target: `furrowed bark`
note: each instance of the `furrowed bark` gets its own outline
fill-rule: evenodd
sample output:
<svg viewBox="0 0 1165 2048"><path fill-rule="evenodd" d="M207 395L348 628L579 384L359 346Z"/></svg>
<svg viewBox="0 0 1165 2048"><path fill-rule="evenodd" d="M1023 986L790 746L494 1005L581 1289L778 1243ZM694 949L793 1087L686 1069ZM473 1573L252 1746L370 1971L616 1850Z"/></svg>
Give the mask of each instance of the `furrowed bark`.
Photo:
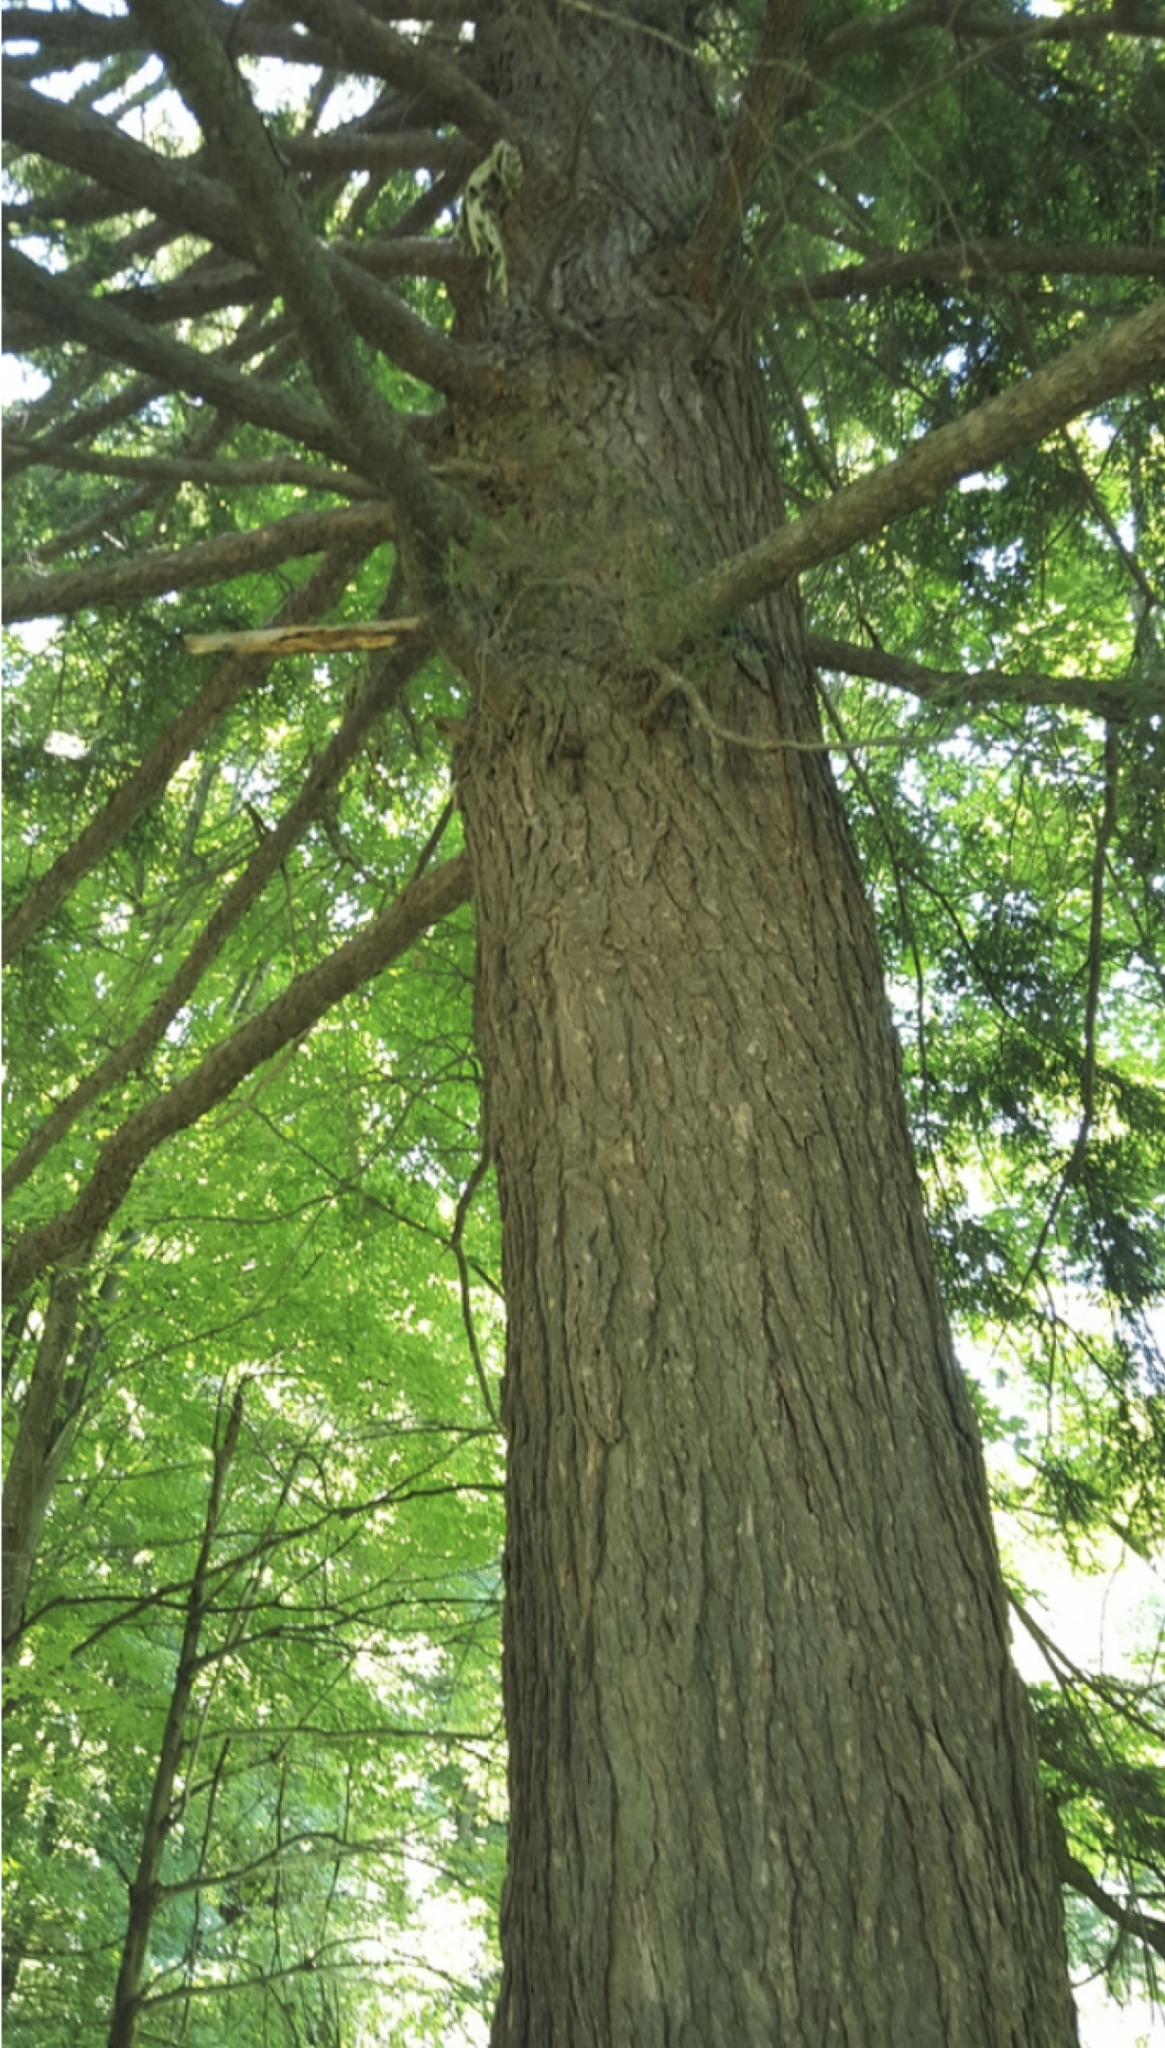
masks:
<svg viewBox="0 0 1165 2048"><path fill-rule="evenodd" d="M466 307L465 319L515 348L531 303L572 310L503 411L451 407L459 452L489 463L521 450L504 534L475 566L494 580L497 628L478 662L476 714L458 748L458 780L479 913L478 1019L502 1209L508 1330L503 1416L509 1443L505 1670L512 1826L494 2048L772 2048L898 2048L904 2038L956 2048L1065 2048L1076 2039L1056 1881L1023 1691L1013 1671L980 1452L935 1285L872 927L820 734L799 604L767 574L731 596L758 600L748 634L695 636L688 665L710 721L747 742L725 746L680 691L658 698L658 620L718 555L728 585L747 540L781 521L761 391L747 345L667 290L678 185L708 161L716 139L678 42L581 21L559 40L580 92L604 91L592 181L583 148L569 233L521 190L507 216L511 301ZM482 75L528 119L554 124L546 77L504 21L480 29Z"/></svg>

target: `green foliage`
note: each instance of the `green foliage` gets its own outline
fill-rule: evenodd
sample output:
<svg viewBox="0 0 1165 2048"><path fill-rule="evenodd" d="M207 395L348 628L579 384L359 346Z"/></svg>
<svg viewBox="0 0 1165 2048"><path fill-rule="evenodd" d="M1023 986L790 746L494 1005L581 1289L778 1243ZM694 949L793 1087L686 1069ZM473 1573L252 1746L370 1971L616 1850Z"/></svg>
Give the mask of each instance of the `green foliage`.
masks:
<svg viewBox="0 0 1165 2048"><path fill-rule="evenodd" d="M251 1070L224 1100L144 1156L111 1221L8 1307L5 1430L15 1442L70 1274L81 1276L51 1439L56 1464L7 1690L5 2025L16 2048L60 2048L107 2027L151 1801L161 1785L168 1824L142 1982L141 2043L477 2042L489 2006L506 1823L498 1689L502 1451L492 1414L502 1363L501 1263L473 1032L472 919L460 910ZM823 676L823 713L880 927L910 1111L948 1303L973 1374L1018 1601L1038 1543L1087 1572L1165 1545L1165 1089L1165 720L1159 707L1117 719L1001 689L990 703L866 681L838 666ZM746 216L721 318L753 320L788 503L798 513L1147 299L1150 280L1120 254L1159 238L1165 173L1165 73L1144 36L1041 38L1043 16L991 11L1017 34L888 33L885 7L817 8L787 114ZM304 558L253 568L247 541L296 511L336 511L337 488L261 469L289 452L279 436L31 323L16 338L30 380L9 424L57 452L10 462L5 550L19 570L112 569L149 551L238 539L235 573L167 595L91 601L12 640L3 771L6 910L103 809L207 678L181 636L263 624L307 579ZM811 573L804 588L812 631L943 670L1162 687L1160 564L1165 560L1165 426L1160 389L1133 393ZM291 658L256 673L9 966L5 1145L9 1163L157 1005L360 693L376 680L375 654ZM457 676L434 658L416 667L146 1047L93 1091L8 1204L14 1238L68 1211L127 1122L206 1069L226 1040L382 912L418 869L457 851L445 738L465 705ZM415 319L447 336L451 208L484 146L453 156L457 117L409 111L362 75L282 61L284 48L241 57L322 242L361 251ZM1067 1846L1093 1890L1071 1889L1076 1961L1152 1989L1153 1950L1096 1898L1159 1916L1165 1881L1159 1663L1117 1679L1082 1672L1044 1639L1049 1681L1035 1690L1042 1759ZM305 398L315 395L289 321L264 277L208 290L204 240L58 161L12 145L7 175L16 238L136 306L160 328ZM187 117L135 51L77 49L51 73L67 101L109 111L168 163L187 163ZM507 574L520 628L542 634L562 587L610 564L530 560L502 489L461 558L460 591ZM611 558L665 603L705 540L629 501L612 511ZM314 168L304 150L339 126L380 139L433 122L433 167ZM699 57L728 131L760 8L703 9ZM396 614L400 571L384 539L346 560L329 616ZM434 390L361 334L378 392L429 432ZM175 459L186 474L111 478L69 466L62 444L111 461ZM242 1389L244 1422L212 1527L211 1500L221 1413ZM194 1673L167 1782L163 1739L190 1639ZM450 23L432 30L439 57L458 46Z"/></svg>

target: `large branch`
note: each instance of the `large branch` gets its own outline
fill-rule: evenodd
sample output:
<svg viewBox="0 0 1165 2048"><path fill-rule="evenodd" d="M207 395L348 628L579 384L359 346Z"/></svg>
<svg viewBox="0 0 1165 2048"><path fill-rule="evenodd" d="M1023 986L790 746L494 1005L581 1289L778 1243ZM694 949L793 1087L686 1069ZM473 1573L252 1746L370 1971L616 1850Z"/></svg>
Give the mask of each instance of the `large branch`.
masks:
<svg viewBox="0 0 1165 2048"><path fill-rule="evenodd" d="M50 60L11 59L24 70L61 71L87 59L98 59L126 51L149 49L147 38L133 17L97 15L81 7L71 6L59 10L24 8L4 12L3 34L4 42L36 42ZM337 52L325 39L285 27L261 10L214 4L206 7L205 14L209 27L238 54L279 57L282 61L334 68Z"/></svg>
<svg viewBox="0 0 1165 2048"><path fill-rule="evenodd" d="M808 645L811 660L819 667L884 683L935 704L958 707L987 702L1004 702L1036 706L1071 705L1117 724L1135 717L1165 712L1165 678L1146 682L1133 679L1121 684L1078 678L1062 678L1044 674L987 670L971 672L937 670L880 650L811 634Z"/></svg>
<svg viewBox="0 0 1165 2048"><path fill-rule="evenodd" d="M1039 17L1001 7L998 13L974 16L964 0L910 0L891 14L857 16L826 35L808 54L808 69L815 83L844 58L865 53L921 29L947 30L963 41L1030 43L1051 40L1095 41L1111 34L1162 36L1160 14L1144 0L1126 0L1107 11L1090 14Z"/></svg>
<svg viewBox="0 0 1165 2048"><path fill-rule="evenodd" d="M1159 9L1143 0L1121 0L1109 10L1085 14L1052 15L1034 19L1025 12L973 13L963 0L934 0L926 12L932 25L951 29L961 40L982 40L992 42L1091 42L1113 34L1145 36L1158 41L1165 34Z"/></svg>
<svg viewBox="0 0 1165 2048"><path fill-rule="evenodd" d="M44 574L29 573L5 578L0 613L6 623L38 617L67 616L81 609L108 606L234 579L353 540L370 547L394 536L395 518L390 506L375 504L293 514L252 531L234 532L178 549L131 553L120 561Z"/></svg>
<svg viewBox="0 0 1165 2048"><path fill-rule="evenodd" d="M293 168L314 172L392 171L423 168L433 172L451 170L466 175L480 158L477 146L462 136L440 136L426 129L412 129L383 133L354 124L322 134L300 137L281 137L280 149Z"/></svg>
<svg viewBox="0 0 1165 2048"><path fill-rule="evenodd" d="M229 711L246 688L261 679L267 668L253 659L230 658L218 666L200 694L169 725L136 770L118 788L78 836L34 883L3 925L2 940L5 964L15 956L84 876L117 845L139 815L162 792L178 767ZM363 543L355 545L334 546L300 590L293 592L275 616L274 624L293 626L315 620L336 601L367 551Z"/></svg>
<svg viewBox="0 0 1165 2048"><path fill-rule="evenodd" d="M122 385L115 395L86 406L82 402L94 381L107 382L102 362L85 349L69 356L41 396L12 410L6 423L18 431L24 446L6 452L6 468L14 475L29 467L32 457L23 450L44 429L54 449L74 447L80 442L95 439L113 427L135 418L173 387L155 377L140 378ZM241 363L248 366L248 376L274 388L290 374L298 357L293 337L288 333L285 315L254 314L242 322L238 330L218 352L219 365ZM418 419L418 431L429 432L428 418ZM92 305L83 293L78 294L82 308Z"/></svg>
<svg viewBox="0 0 1165 2048"><path fill-rule="evenodd" d="M167 389L199 396L233 418L250 421L300 445L361 468L357 450L326 412L287 389L232 369L196 349L158 335L106 301L90 297L64 277L47 274L20 251L5 244L3 255L3 285L15 304L38 315L57 337L82 341L104 357L146 373Z"/></svg>
<svg viewBox="0 0 1165 2048"><path fill-rule="evenodd" d="M830 559L933 500L963 477L992 467L1017 450L1165 368L1165 294L1139 313L1116 323L1103 334L1068 351L1055 362L960 419L921 438L899 459L850 484L794 523L778 528L755 546L725 562L695 584L686 596L680 634L734 614L806 569Z"/></svg>
<svg viewBox="0 0 1165 2048"><path fill-rule="evenodd" d="M257 196L245 187L241 198L226 184L185 163L162 158L106 120L5 78L1 94L7 141L93 178L128 206L147 209L231 256L253 263L256 254ZM243 176L263 174L276 185L280 210L298 221L301 237L312 249L314 270L324 269L361 335L392 355L402 368L445 391L461 388L480 375L486 359L478 351L458 347L419 318L400 296L375 280L364 266L343 255L322 248L311 233L264 126L255 112L225 52L209 34L208 43L221 69L233 79L258 131ZM232 110L231 133L239 125ZM273 283L283 286L267 266Z"/></svg>
<svg viewBox="0 0 1165 2048"><path fill-rule="evenodd" d="M109 1223L147 1157L159 1144L193 1124L224 1100L246 1076L315 1026L323 1014L409 949L432 926L471 899L472 877L467 854L462 853L409 884L390 907L316 967L298 976L278 998L210 1052L186 1079L133 1114L101 1148L90 1181L72 1208L19 1238L4 1263L3 1280L13 1299L40 1274Z"/></svg>
<svg viewBox="0 0 1165 2048"><path fill-rule="evenodd" d="M276 285L299 327L307 362L322 397L350 443L360 451L359 468L379 476L402 524L402 544L412 553L422 595L433 601L442 593L446 550L460 519L460 504L434 479L399 415L387 404L359 356L356 341L329 268L281 160L239 74L206 23L199 0L132 0L133 10L147 26L175 84L200 123L208 144L223 163L240 204L245 207L252 238L265 275ZM383 289L363 273L357 273L373 293Z"/></svg>
<svg viewBox="0 0 1165 2048"><path fill-rule="evenodd" d="M899 284L930 280L971 283L1004 274L1148 276L1165 279L1165 243L1109 247L1094 245L1049 246L1013 241L954 241L939 248L911 252L887 250L883 255L811 276L788 278L774 287L771 294L777 302L805 302L866 296Z"/></svg>
<svg viewBox="0 0 1165 2048"><path fill-rule="evenodd" d="M142 207L235 254L250 257L252 246L242 214L228 188L190 164L160 156L106 119L17 82L5 72L0 90L5 136L10 145L49 162L58 163L95 181L127 206Z"/></svg>
<svg viewBox="0 0 1165 2048"><path fill-rule="evenodd" d="M378 665L363 693L350 708L337 732L308 768L296 797L273 828L264 832L250 859L224 894L172 977L133 1031L109 1052L64 1099L58 1102L2 1176L5 1196L23 1182L93 1101L108 1096L147 1060L237 925L320 813L321 806L349 767L372 726L394 703L428 650L420 639L393 660Z"/></svg>
<svg viewBox="0 0 1165 2048"><path fill-rule="evenodd" d="M493 97L469 79L455 62L417 46L389 27L382 18L365 10L356 0L299 0L298 15L336 48L349 67L359 74L380 76L399 84L415 104L417 99L439 107L442 123L455 122L484 146L502 137L522 145L523 132Z"/></svg>
<svg viewBox="0 0 1165 2048"><path fill-rule="evenodd" d="M724 160L719 167L711 197L688 245L686 258L691 290L696 299L714 300L720 291L726 260L734 242L796 74L795 58L803 39L808 0L768 0L753 63L741 93Z"/></svg>
<svg viewBox="0 0 1165 2048"><path fill-rule="evenodd" d="M226 491L256 486L287 486L360 500L377 499L379 495L370 482L343 470L287 456L203 459L193 455L147 456L118 455L97 449L78 450L49 437L26 440L12 434L5 435L4 452L9 465L17 457L21 468L40 465L68 473L76 472L126 479L135 482L156 482Z"/></svg>

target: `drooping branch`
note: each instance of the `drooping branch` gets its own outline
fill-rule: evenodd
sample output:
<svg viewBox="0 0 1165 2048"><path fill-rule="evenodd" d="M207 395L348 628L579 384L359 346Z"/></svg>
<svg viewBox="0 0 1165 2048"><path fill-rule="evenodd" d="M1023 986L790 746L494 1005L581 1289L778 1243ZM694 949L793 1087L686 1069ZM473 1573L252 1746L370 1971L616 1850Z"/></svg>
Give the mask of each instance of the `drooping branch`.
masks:
<svg viewBox="0 0 1165 2048"><path fill-rule="evenodd" d="M393 537L396 521L389 505L373 504L294 514L257 529L221 535L174 550L145 551L111 563L44 574L26 573L4 579L1 615L6 623L40 617L66 616L83 609L103 607L231 580L333 547L355 542L369 548Z"/></svg>
<svg viewBox="0 0 1165 2048"><path fill-rule="evenodd" d="M1048 366L960 419L921 438L898 460L877 469L700 579L688 593L677 639L700 625L732 615L804 570L829 559L930 502L964 476L992 467L1013 452L1165 368L1165 295L1090 341L1077 345Z"/></svg>
<svg viewBox="0 0 1165 2048"><path fill-rule="evenodd" d="M1057 1176L1057 1182L1020 1284L1023 1292L1040 1269L1045 1250L1068 1190L1080 1177L1095 1123L1098 1070L1097 1025L1101 994L1105 932L1109 852L1117 823L1119 774L1121 747L1116 727L1106 727L1103 752L1104 794L1093 853L1085 1002L1083 1023L1080 1090L1080 1116L1073 1144Z"/></svg>
<svg viewBox="0 0 1165 2048"><path fill-rule="evenodd" d="M28 1231L16 1241L3 1269L4 1285L16 1296L36 1277L110 1222L142 1165L157 1145L199 1120L222 1101L256 1068L313 1027L328 1009L376 975L417 942L424 932L470 899L473 881L467 855L461 853L408 885L390 907L316 967L300 975L261 1012L214 1048L184 1080L133 1114L101 1148L91 1178L75 1204L47 1224Z"/></svg>
<svg viewBox="0 0 1165 2048"><path fill-rule="evenodd" d="M1145 1913L1136 1906L1115 1896L1101 1886L1087 1866L1069 1850L1065 1840L1057 1845L1057 1862L1061 1881L1088 1901L1114 1925L1143 1942L1158 1954L1165 1958L1165 1920Z"/></svg>
<svg viewBox="0 0 1165 2048"><path fill-rule="evenodd" d="M1110 681L986 669L974 672L938 670L875 648L813 635L808 642L810 658L819 667L884 683L935 704L957 706L1000 701L1035 706L1069 705L1114 722L1165 711L1165 678L1156 681L1130 680L1115 685Z"/></svg>
<svg viewBox="0 0 1165 2048"><path fill-rule="evenodd" d="M266 128L236 68L206 26L199 0L133 0L133 6L167 63L171 77L199 121L211 149L224 166L241 205L246 208L253 243L265 274L277 287L299 327L306 359L317 387L346 438L360 451L360 468L381 478L402 522L402 541L415 556L422 589L435 594L441 583L447 546L460 522L455 499L432 476L401 419L385 401L357 352L356 341L327 264ZM366 277L371 291L384 290Z"/></svg>
<svg viewBox="0 0 1165 2048"><path fill-rule="evenodd" d="M265 675L267 669L253 659L232 658L220 664L198 697L171 723L135 771L110 798L73 843L62 852L5 921L2 936L4 961L9 962L86 874L116 846L142 811L161 793L178 767L230 710L245 689ZM335 602L367 551L361 546L333 547L302 588L292 593L276 615L275 623L290 626L318 617Z"/></svg>

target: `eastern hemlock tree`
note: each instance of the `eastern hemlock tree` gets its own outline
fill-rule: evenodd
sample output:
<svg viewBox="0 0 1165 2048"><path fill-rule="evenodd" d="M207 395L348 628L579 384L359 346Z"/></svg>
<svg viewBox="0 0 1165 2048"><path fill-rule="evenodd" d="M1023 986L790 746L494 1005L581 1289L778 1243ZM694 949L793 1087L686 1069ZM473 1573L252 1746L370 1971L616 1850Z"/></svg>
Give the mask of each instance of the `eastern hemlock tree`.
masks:
<svg viewBox="0 0 1165 2048"><path fill-rule="evenodd" d="M5 1608L23 1861L74 1886L82 1801L67 1752L102 1742L70 1691L108 1655L123 1702L150 1694L155 1730L97 1861L129 1888L86 1953L87 2028L145 2042L178 2011L187 2039L248 2038L337 2038L371 1913L409 1915L368 1888L399 1804L353 1827L363 1712L397 1745L376 1663L423 1639L406 1683L437 1686L415 1734L470 1747L413 1775L464 1848L489 1797L480 1659L496 1602L479 1520L506 1441L504 1691L510 1799L495 2048L671 2043L1060 2048L1077 2038L1060 1893L1071 1886L1076 1947L1161 1955L1162 1794L1152 1691L1062 1676L1035 1719L1014 1671L979 1432L1011 1441L1007 1498L1082 1550L1105 1530L1143 1552L1160 1538L1163 1424L1147 1316L1159 1285L1163 1104L1152 1061L1161 957L1161 651L1162 90L1152 15L924 5L891 10L522 4L443 9L139 0L124 13L13 11L8 20L9 342L35 371L10 422L9 619L64 622L22 653L9 759L8 953L17 982L8 1163L11 1417ZM1044 1407L970 1392L955 1362L941 1289L965 1328L1043 1390ZM9 1988L18 2025L62 1959L18 1897ZM35 1751L49 1727L72 1810L65 1856ZM500 1376L486 1182L496 1172L507 1324ZM128 1493L101 1483L126 1416L145 1448ZM394 1495L445 1503L419 1555ZM186 1459L187 1526L147 1482ZM239 1762L246 1723L287 1737ZM904 1041L891 1028L871 891Z"/></svg>

